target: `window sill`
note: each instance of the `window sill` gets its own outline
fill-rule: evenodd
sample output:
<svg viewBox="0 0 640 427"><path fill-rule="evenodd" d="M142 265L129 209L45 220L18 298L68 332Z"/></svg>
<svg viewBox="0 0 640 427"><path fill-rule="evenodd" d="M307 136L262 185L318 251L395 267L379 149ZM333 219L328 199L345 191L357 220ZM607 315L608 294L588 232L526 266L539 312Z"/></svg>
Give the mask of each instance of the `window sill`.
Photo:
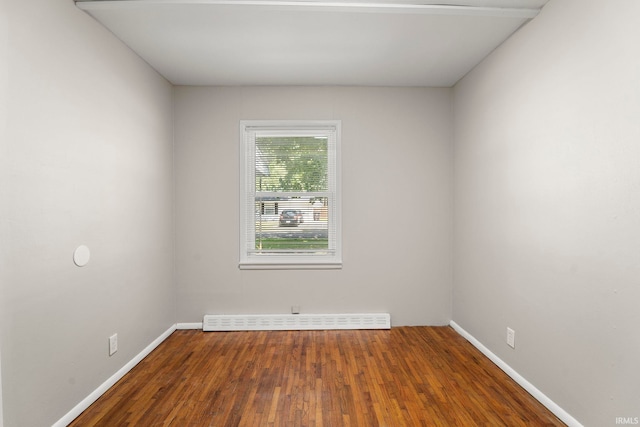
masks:
<svg viewBox="0 0 640 427"><path fill-rule="evenodd" d="M239 264L239 269L244 270L319 270L338 269L342 269L342 262L312 263L286 263L270 262L268 263L244 262Z"/></svg>

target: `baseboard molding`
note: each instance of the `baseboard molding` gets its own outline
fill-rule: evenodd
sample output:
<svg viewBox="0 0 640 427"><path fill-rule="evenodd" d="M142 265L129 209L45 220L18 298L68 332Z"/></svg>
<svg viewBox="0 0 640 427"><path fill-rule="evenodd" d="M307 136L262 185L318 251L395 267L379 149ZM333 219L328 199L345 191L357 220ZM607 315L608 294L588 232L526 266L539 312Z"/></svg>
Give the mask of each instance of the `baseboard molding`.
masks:
<svg viewBox="0 0 640 427"><path fill-rule="evenodd" d="M570 427L583 427L581 423L579 422L518 373L506 363L486 347L479 341L455 322L451 320L450 326L480 351L517 383L561 420Z"/></svg>
<svg viewBox="0 0 640 427"><path fill-rule="evenodd" d="M177 323L176 326L177 330L193 330L197 329L198 330L202 330L203 326L203 322L194 322L190 323Z"/></svg>
<svg viewBox="0 0 640 427"><path fill-rule="evenodd" d="M162 334L124 366L102 384L88 396L79 403L70 411L51 427L64 427L68 425L101 396L127 373L132 369L165 340L177 329L177 325L173 325Z"/></svg>

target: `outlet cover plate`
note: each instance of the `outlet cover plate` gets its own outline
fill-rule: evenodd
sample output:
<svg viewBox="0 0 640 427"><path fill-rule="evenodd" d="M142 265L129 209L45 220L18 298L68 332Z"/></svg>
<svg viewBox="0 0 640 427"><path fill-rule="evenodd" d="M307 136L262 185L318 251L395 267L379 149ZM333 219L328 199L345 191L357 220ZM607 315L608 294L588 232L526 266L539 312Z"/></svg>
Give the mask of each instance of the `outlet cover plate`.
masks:
<svg viewBox="0 0 640 427"><path fill-rule="evenodd" d="M111 356L116 353L118 349L117 334L115 334L109 337L109 356Z"/></svg>
<svg viewBox="0 0 640 427"><path fill-rule="evenodd" d="M512 329L508 327L507 328L507 343L511 348L515 348L515 331Z"/></svg>

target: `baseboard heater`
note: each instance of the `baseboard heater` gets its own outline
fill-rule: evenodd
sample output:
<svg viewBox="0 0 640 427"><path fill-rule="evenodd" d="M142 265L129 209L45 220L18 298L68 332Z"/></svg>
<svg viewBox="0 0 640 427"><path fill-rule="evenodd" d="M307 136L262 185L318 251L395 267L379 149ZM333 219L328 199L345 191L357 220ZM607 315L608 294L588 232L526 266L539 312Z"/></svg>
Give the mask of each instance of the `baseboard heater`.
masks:
<svg viewBox="0 0 640 427"><path fill-rule="evenodd" d="M276 314L254 315L204 315L203 331L241 331L264 330L322 330L345 329L390 329L390 313L355 313L353 314Z"/></svg>

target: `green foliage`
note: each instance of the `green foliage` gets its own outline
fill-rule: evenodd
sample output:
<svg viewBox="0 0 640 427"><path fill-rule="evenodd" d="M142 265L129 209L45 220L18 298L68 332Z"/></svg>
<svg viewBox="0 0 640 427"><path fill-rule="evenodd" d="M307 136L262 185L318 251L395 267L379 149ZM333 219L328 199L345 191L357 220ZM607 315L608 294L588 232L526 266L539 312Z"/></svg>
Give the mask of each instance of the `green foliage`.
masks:
<svg viewBox="0 0 640 427"><path fill-rule="evenodd" d="M323 191L327 189L328 181L327 177L328 149L326 138L306 137L258 137L256 141L256 147L260 155L259 162L267 167L269 173L256 177L256 190L261 191L287 191L306 192Z"/></svg>

